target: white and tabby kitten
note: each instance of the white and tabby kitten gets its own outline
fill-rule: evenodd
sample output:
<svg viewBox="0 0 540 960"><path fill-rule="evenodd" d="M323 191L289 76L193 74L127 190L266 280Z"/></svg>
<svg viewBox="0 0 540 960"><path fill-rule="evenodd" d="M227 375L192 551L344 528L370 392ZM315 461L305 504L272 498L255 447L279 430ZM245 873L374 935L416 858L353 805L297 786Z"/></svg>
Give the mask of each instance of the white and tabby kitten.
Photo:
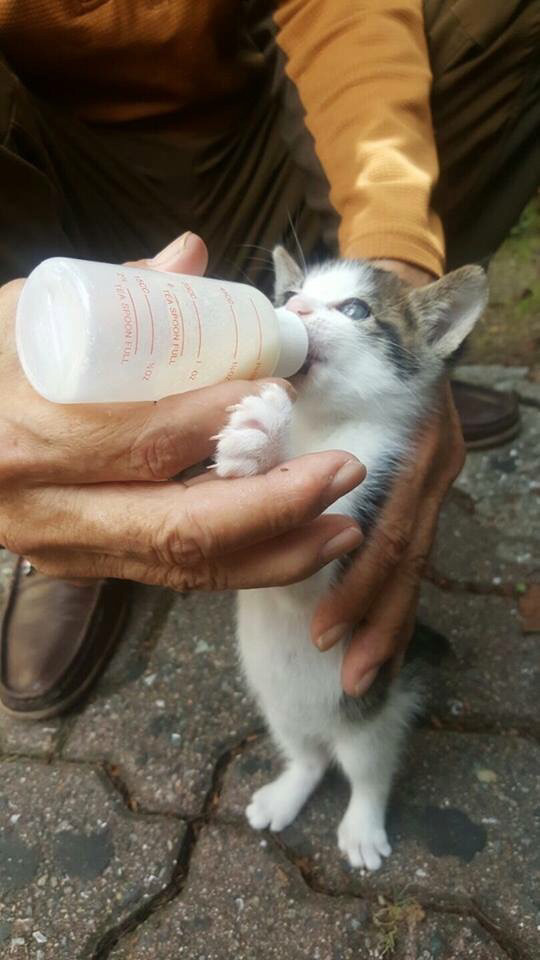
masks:
<svg viewBox="0 0 540 960"><path fill-rule="evenodd" d="M412 436L420 420L434 407L437 385L446 361L471 330L486 305L488 284L480 267L464 267L423 288L413 289L394 275L361 261L331 261L308 270L305 275L282 248L275 248L276 302L301 315L307 327L310 345L307 363L293 382L299 393L295 405L279 385L266 385L258 397L250 396L236 407L218 439L215 468L223 478L264 472L291 456L338 448L351 452L368 467L365 482L330 507L329 511L354 515L368 531L398 465L410 449ZM282 775L255 793L246 811L253 828L279 831L292 822L332 761L340 765L351 783L351 799L338 830L338 845L352 866L376 869L391 851L385 829L385 808L407 726L418 706L418 694L406 671L391 683L383 669L369 694L357 700L344 695L340 680L345 641L323 654L310 641L309 627L317 602L342 568L337 561L300 584L240 592L238 599L238 639L245 676L261 707L275 741L286 759Z"/></svg>

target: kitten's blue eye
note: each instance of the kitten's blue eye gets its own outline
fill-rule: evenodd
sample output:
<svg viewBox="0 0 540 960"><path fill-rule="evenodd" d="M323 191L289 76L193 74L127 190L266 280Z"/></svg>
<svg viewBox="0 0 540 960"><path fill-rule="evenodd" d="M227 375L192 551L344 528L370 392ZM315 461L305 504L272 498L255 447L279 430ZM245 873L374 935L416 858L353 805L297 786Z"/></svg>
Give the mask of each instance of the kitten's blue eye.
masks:
<svg viewBox="0 0 540 960"><path fill-rule="evenodd" d="M368 304L363 300L356 298L351 298L338 304L337 308L340 312L349 317L356 320L362 320L371 315L371 310Z"/></svg>

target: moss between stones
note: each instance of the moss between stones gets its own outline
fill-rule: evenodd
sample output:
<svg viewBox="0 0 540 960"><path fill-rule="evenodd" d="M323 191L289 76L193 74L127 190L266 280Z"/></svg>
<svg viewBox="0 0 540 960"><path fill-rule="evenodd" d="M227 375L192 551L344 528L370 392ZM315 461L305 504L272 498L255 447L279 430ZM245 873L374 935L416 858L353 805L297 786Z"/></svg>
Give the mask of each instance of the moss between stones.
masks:
<svg viewBox="0 0 540 960"><path fill-rule="evenodd" d="M540 194L525 209L520 219L491 262L489 273L491 293L490 306L469 340L462 362L468 363L540 366Z"/></svg>

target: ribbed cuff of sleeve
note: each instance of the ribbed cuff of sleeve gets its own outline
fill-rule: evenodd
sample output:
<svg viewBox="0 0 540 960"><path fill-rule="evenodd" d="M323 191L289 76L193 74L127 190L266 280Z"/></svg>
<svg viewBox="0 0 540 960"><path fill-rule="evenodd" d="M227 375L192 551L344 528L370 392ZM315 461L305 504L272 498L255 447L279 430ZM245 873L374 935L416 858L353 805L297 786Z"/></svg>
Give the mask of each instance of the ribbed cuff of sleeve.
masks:
<svg viewBox="0 0 540 960"><path fill-rule="evenodd" d="M344 238L340 236L340 252L346 258L379 259L393 259L405 261L439 276L444 273L444 252L428 242L424 242L421 238L405 234L401 223L400 228L393 230L391 225L385 225L385 232L367 234Z"/></svg>

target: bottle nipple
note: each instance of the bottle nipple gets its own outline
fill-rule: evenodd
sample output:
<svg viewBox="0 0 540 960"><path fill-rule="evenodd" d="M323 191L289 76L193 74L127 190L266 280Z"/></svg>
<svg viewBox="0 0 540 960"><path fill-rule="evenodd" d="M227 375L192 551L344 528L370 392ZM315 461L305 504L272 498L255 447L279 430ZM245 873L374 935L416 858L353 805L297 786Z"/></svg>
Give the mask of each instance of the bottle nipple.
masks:
<svg viewBox="0 0 540 960"><path fill-rule="evenodd" d="M284 307L279 307L275 312L278 320L281 349L273 375L277 377L287 378L292 376L299 371L306 361L309 345L307 331L305 325L298 315L288 310Z"/></svg>

